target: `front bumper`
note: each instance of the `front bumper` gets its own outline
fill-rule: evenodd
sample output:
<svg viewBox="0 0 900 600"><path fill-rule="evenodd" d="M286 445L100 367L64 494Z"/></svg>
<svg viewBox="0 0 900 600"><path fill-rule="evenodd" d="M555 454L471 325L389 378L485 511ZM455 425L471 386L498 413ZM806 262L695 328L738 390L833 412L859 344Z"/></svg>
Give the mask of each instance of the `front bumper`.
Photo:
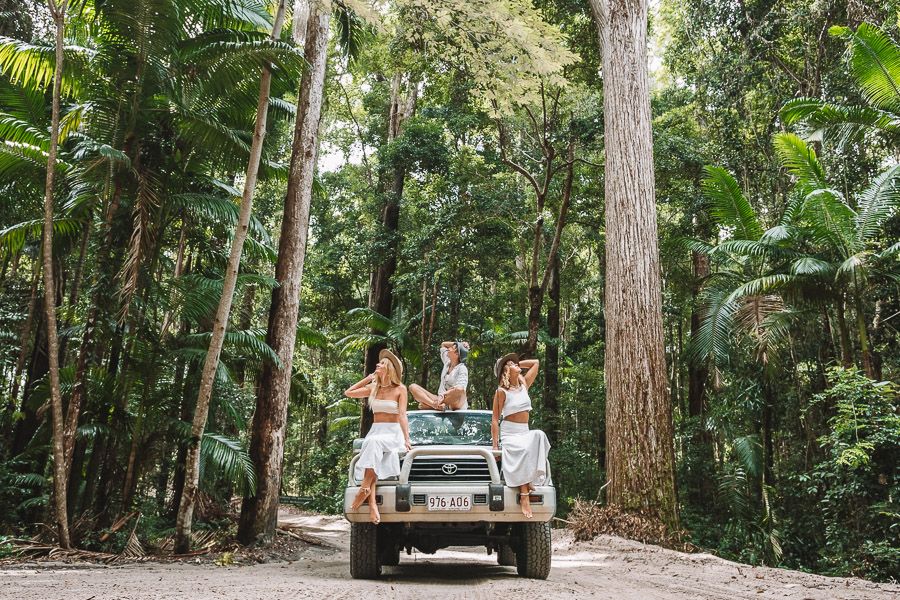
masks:
<svg viewBox="0 0 900 600"><path fill-rule="evenodd" d="M398 489L401 488L400 503L402 508L406 501L406 492L394 482L386 482L376 486L376 498L380 500L378 506L382 523L430 523L519 522L545 522L551 520L555 513L556 505L556 490L551 486L539 486L532 493L532 497L541 496L541 502L531 501L534 519L526 519L522 513L518 501L518 488L502 487L503 501L502 510L491 510L490 504L473 504L470 511L429 511L427 505L415 504L411 500L416 496L425 496L427 501L427 494L465 494L489 496L489 486L485 484L474 484L469 486L451 485L420 485L410 484L409 489L409 511L397 511ZM344 514L349 522L369 522L369 513L367 503L354 511L350 506L358 491L358 485L345 488L344 505Z"/></svg>
<svg viewBox="0 0 900 600"><path fill-rule="evenodd" d="M432 446L414 448L403 456L400 476L392 480L378 482L375 491L382 523L466 523L489 522L547 522L554 516L556 508L556 491L552 484L538 487L532 492L531 506L534 517L526 520L520 509L518 488L503 486L500 472L495 459L500 452L483 447ZM416 457L444 457L449 458L479 456L485 459L490 475L490 482L409 482L412 465ZM344 516L351 522L369 522L369 513L367 503L355 510L349 508L359 489L354 477L354 470L358 455L350 461L348 476L350 484L345 490L344 503ZM472 495L472 505L469 511L439 510L428 510L427 497L432 494ZM549 463L546 467L548 483L550 481L550 468Z"/></svg>

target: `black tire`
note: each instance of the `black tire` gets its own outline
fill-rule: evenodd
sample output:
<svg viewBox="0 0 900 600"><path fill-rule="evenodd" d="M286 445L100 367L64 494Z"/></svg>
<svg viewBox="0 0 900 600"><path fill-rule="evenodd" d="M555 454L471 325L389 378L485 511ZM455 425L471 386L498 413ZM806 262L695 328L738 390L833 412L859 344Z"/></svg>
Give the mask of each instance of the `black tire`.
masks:
<svg viewBox="0 0 900 600"><path fill-rule="evenodd" d="M367 523L351 523L350 556L350 568L351 576L355 579L374 579L379 577L381 573L381 566L379 560L377 537L377 526Z"/></svg>
<svg viewBox="0 0 900 600"><path fill-rule="evenodd" d="M542 523L525 523L520 526L521 539L516 554L518 575L535 579L546 579L550 573L552 549L550 522Z"/></svg>
<svg viewBox="0 0 900 600"><path fill-rule="evenodd" d="M497 561L499 566L516 566L517 563L515 551L508 545L501 545L497 551Z"/></svg>

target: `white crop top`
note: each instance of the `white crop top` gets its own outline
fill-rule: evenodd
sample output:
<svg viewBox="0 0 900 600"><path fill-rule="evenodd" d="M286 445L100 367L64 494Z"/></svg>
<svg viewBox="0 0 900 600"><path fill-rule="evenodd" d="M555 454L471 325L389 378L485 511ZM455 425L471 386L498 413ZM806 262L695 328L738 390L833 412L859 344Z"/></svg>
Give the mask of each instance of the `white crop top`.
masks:
<svg viewBox="0 0 900 600"><path fill-rule="evenodd" d="M369 401L369 407L373 413L399 414L399 406L397 400L380 399L376 398Z"/></svg>
<svg viewBox="0 0 900 600"><path fill-rule="evenodd" d="M501 413L501 417L505 418L509 415L524 411L532 411L532 404L526 386L523 385L516 389L508 389L500 388L505 392L506 398Z"/></svg>

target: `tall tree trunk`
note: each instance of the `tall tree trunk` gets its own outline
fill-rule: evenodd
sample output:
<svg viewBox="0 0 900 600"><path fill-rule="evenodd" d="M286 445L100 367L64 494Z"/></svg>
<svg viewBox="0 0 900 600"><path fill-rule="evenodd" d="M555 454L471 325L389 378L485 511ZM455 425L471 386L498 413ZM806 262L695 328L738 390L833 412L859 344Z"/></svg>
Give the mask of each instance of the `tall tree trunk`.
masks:
<svg viewBox="0 0 900 600"><path fill-rule="evenodd" d="M436 272L432 277L430 313L426 324L426 318L425 316L428 311L427 298L427 280L423 278L422 289L422 311L421 334L422 362L422 367L420 377L420 384L423 388L427 388L429 371L427 357L434 329L436 308L438 279Z"/></svg>
<svg viewBox="0 0 900 600"><path fill-rule="evenodd" d="M559 366L560 304L561 283L560 278L560 263L558 254L551 258L551 265L547 319L548 332L550 339L546 345L543 401L545 413L545 430L552 445L555 445L559 437Z"/></svg>
<svg viewBox="0 0 900 600"><path fill-rule="evenodd" d="M51 130L45 188L42 251L46 321L53 429L54 485L55 510L60 547L71 548L67 511L67 477L63 422L63 411L59 377L59 345L57 332L56 299L52 249L55 171L59 141L61 81L63 69L63 56L65 13L68 0L62 0L59 4L54 0L48 0L55 27L55 70L53 82Z"/></svg>
<svg viewBox="0 0 900 600"><path fill-rule="evenodd" d="M836 308L839 334L841 357L841 363L844 368L849 368L853 366L853 357L848 325L846 319L846 314L845 312L846 306L842 295L838 300Z"/></svg>
<svg viewBox="0 0 900 600"><path fill-rule="evenodd" d="M391 279L396 271L399 235L400 208L407 171L406 165L394 165L391 171L385 176L390 185L384 193L385 203L382 210L380 235L387 240L385 253L370 276L370 285L369 308L382 315L391 317L393 302L393 287ZM401 135L403 123L414 113L418 97L418 84L413 81L405 101L401 95L402 74L396 73L393 78L389 111L387 144ZM373 344L368 346L365 355L364 374L373 372L380 352L384 348L384 344ZM360 424L360 435L364 437L371 426L373 416L363 401Z"/></svg>
<svg viewBox="0 0 900 600"><path fill-rule="evenodd" d="M567 173L564 181L560 206L554 233L547 258L547 264L539 278L539 267L541 242L543 235L543 220L540 216L537 221L532 251L531 282L528 293L529 304L528 335L526 342L522 350L523 354L533 354L537 346L537 340L544 297L551 278L552 265L557 259L562 232L566 224L567 214L570 203L574 173L575 143L574 139L570 139L567 150ZM544 200L539 198L539 213L543 210ZM552 154L548 159L548 165L552 158Z"/></svg>
<svg viewBox="0 0 900 600"><path fill-rule="evenodd" d="M243 246L248 234L254 195L265 136L271 83L271 68L267 65L262 69L256 119L242 198L223 284L223 292L218 306L209 346L202 371L187 455L185 485L176 521L175 553L189 552L193 509L199 484L201 443L207 420L211 396L229 318L240 265ZM285 0L281 0L277 7L270 39L279 39L285 16Z"/></svg>
<svg viewBox="0 0 900 600"><path fill-rule="evenodd" d="M694 504L701 507L706 506L715 492L712 478L707 476L708 472L713 466L714 456L711 436L705 423L707 409L706 396L706 385L709 373L708 363L705 361L699 364L689 360L687 365L688 373L688 415L694 422L696 429L691 437L692 453L696 477L688 485L688 493L692 498ZM703 281L710 273L710 265L708 256L699 252L692 252L692 267L694 280L692 288L692 305L690 319L690 335L692 342L699 333L701 321L698 298Z"/></svg>
<svg viewBox="0 0 900 600"><path fill-rule="evenodd" d="M862 364L865 375L870 378L875 378L874 366L870 351L870 346L864 309L862 298L862 293L856 280L856 276L854 273L855 301L857 329L859 341Z"/></svg>
<svg viewBox="0 0 900 600"><path fill-rule="evenodd" d="M656 517L673 530L678 523L675 493L672 410L667 387L661 303L661 285L654 183L653 154L647 58L648 0L591 0L601 42L604 84L606 239L606 344L605 373L607 392L606 412L608 497L610 504Z"/></svg>
<svg viewBox="0 0 900 600"><path fill-rule="evenodd" d="M243 500L237 538L243 543L268 543L274 537L282 475L285 429L287 418L303 270L305 260L312 189L318 150L318 132L323 99L328 37L331 14L331 0L314 0L311 4L305 43L305 57L309 67L303 74L300 87L288 185L285 201L276 272L278 287L273 290L266 341L278 356L279 364L266 363L259 380L256 408L251 429L250 455L256 472L256 494Z"/></svg>

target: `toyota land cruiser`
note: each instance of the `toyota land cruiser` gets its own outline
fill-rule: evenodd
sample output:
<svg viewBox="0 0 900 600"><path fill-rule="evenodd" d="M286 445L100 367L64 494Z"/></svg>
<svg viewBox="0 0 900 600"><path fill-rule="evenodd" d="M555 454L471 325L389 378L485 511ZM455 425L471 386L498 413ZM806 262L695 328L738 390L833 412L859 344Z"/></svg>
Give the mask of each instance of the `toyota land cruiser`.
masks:
<svg viewBox="0 0 900 600"><path fill-rule="evenodd" d="M520 509L518 489L507 487L503 482L499 451L492 450L490 430L491 411L470 410L457 412L408 411L411 451L401 453L401 472L398 477L377 481L376 500L381 516L381 524L370 524L367 505L353 511L350 506L359 489L359 482L354 479L354 470L362 440L355 441L344 500L344 515L351 523L351 575L355 578L375 578L381 574L382 567L399 565L401 549L411 554L413 548L428 555L448 546L484 546L489 554L496 550L499 565L516 566L520 576L543 579L549 575L551 560L551 520L556 510L556 493L548 474L547 485L536 487L530 497L534 518L526 519Z"/></svg>

